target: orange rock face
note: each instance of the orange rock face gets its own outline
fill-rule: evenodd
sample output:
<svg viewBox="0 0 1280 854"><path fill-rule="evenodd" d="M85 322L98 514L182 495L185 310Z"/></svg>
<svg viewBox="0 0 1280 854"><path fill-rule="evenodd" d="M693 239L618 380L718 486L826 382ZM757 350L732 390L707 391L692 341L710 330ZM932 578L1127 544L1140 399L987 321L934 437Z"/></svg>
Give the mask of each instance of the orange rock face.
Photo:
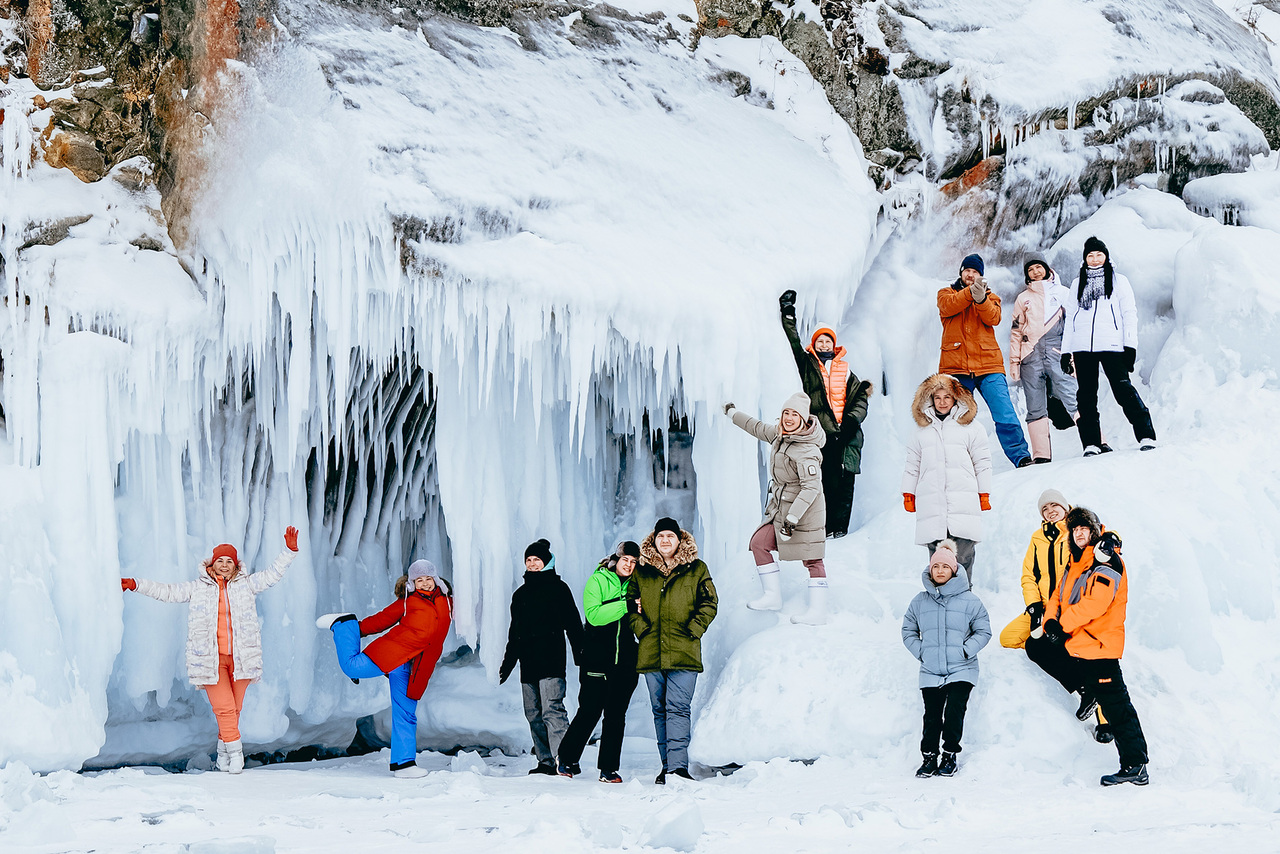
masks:
<svg viewBox="0 0 1280 854"><path fill-rule="evenodd" d="M998 179L1003 167L1003 158L996 156L986 158L965 172L959 177L941 187L941 191L949 197L955 198L972 189Z"/></svg>

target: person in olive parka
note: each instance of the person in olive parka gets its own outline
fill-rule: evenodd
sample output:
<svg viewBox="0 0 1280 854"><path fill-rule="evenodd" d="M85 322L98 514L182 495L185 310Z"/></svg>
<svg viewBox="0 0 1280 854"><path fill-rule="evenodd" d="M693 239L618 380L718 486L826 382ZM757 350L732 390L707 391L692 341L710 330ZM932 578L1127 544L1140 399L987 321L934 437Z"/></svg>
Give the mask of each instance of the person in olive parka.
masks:
<svg viewBox="0 0 1280 854"><path fill-rule="evenodd" d="M539 539L526 549L524 582L513 594L511 602L511 620L505 655L499 671L500 683L505 682L519 662L524 712L529 722L538 764L530 773L553 775L557 773L555 756L570 723L563 703L566 690L566 637L576 662L581 660L583 629L572 592L555 571L555 561L547 539Z"/></svg>
<svg viewBox="0 0 1280 854"><path fill-rule="evenodd" d="M718 597L708 567L699 557L696 542L675 520L665 516L656 523L654 531L640 544L641 564L634 574L632 584L637 596L637 611L631 615L631 626L638 640L637 671L644 674L649 690L659 751L664 766L654 783L665 784L667 773L690 780L688 753L691 727L691 705L698 673L703 670L700 640L717 614Z"/></svg>

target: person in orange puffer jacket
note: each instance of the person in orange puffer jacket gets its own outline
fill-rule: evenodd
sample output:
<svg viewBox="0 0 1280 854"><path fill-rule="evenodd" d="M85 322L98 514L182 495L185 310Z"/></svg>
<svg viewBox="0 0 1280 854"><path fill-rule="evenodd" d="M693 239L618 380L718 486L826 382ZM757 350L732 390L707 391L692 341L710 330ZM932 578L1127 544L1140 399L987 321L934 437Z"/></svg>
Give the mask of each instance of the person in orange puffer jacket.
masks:
<svg viewBox="0 0 1280 854"><path fill-rule="evenodd" d="M1054 596L1046 603L1044 635L1057 650L1052 667L1036 661L1065 685L1072 681L1080 686L1082 701L1077 717L1083 721L1098 705L1110 723L1122 766L1117 773L1101 777L1101 785L1108 786L1127 782L1145 786L1150 780L1146 769L1148 754L1144 733L1124 682L1119 662L1124 650L1128 587L1127 575L1120 555L1121 541L1113 532L1104 531L1095 513L1078 506L1068 513L1066 523L1071 539L1069 567ZM1053 669L1061 669L1065 676L1058 676Z"/></svg>

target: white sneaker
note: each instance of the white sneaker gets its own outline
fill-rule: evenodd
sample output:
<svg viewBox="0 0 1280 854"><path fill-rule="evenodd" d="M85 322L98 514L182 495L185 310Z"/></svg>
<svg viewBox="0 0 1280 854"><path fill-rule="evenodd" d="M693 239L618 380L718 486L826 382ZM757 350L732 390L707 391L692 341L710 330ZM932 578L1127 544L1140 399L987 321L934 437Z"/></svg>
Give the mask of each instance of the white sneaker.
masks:
<svg viewBox="0 0 1280 854"><path fill-rule="evenodd" d="M225 772L229 771L229 757L226 743L219 739L217 743L217 748L216 767L218 771Z"/></svg>
<svg viewBox="0 0 1280 854"><path fill-rule="evenodd" d="M355 618L355 614L343 613L332 613L320 616L316 621L317 628L322 629L331 629L333 624L337 622L340 618L347 617Z"/></svg>
<svg viewBox="0 0 1280 854"><path fill-rule="evenodd" d="M776 563L763 566L757 568L762 586L763 591L760 597L747 603L747 607L752 610L763 611L776 611L781 609L782 603L780 584L780 572Z"/></svg>
<svg viewBox="0 0 1280 854"><path fill-rule="evenodd" d="M412 764L392 771L394 777L404 779L415 779L425 777L429 772L425 768Z"/></svg>
<svg viewBox="0 0 1280 854"><path fill-rule="evenodd" d="M227 772L233 774L239 774L243 772L244 768L244 757L242 741L238 740L237 741L226 743L228 762Z"/></svg>
<svg viewBox="0 0 1280 854"><path fill-rule="evenodd" d="M1157 443L1154 438L1142 439L1139 445L1139 449L1143 451L1151 450L1157 448Z"/></svg>
<svg viewBox="0 0 1280 854"><path fill-rule="evenodd" d="M1099 455L1102 453L1101 448L1097 446L1089 446L1084 449L1083 456L1088 457Z"/></svg>

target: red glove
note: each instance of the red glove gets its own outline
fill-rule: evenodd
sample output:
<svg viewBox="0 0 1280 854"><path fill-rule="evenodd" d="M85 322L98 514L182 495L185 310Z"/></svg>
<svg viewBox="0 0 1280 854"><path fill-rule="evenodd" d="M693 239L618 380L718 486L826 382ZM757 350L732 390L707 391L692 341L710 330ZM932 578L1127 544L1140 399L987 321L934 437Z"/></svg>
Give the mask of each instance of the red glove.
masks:
<svg viewBox="0 0 1280 854"><path fill-rule="evenodd" d="M910 513L914 513L916 509L915 506L915 494L905 493L903 495L905 510Z"/></svg>
<svg viewBox="0 0 1280 854"><path fill-rule="evenodd" d="M985 493L979 494L981 511L991 511L991 507L989 494Z"/></svg>
<svg viewBox="0 0 1280 854"><path fill-rule="evenodd" d="M125 591L136 591L137 586L136 581L132 578L127 578L127 577L120 580L122 592Z"/></svg>
<svg viewBox="0 0 1280 854"><path fill-rule="evenodd" d="M299 532L296 527L290 526L286 528L284 536L286 547L293 551L298 551L298 536Z"/></svg>

